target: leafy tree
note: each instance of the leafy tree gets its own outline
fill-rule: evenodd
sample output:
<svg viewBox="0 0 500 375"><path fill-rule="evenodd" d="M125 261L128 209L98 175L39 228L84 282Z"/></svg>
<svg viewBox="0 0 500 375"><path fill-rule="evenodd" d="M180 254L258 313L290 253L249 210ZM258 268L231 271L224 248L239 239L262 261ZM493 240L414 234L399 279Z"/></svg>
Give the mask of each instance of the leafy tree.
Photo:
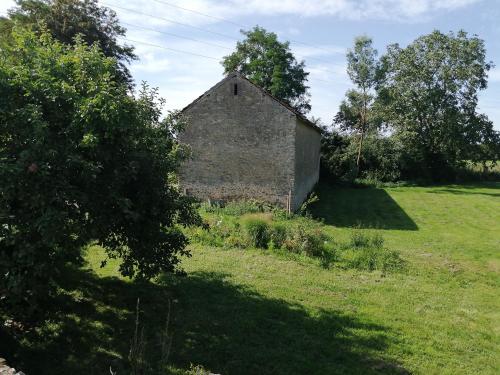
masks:
<svg viewBox="0 0 500 375"><path fill-rule="evenodd" d="M82 33L82 40L89 44L98 43L104 54L109 57L114 57L118 61L120 77L131 85L132 79L126 64L137 58L133 52L133 47L119 44L117 38L125 35L126 30L120 25L115 12L108 8L99 6L98 0L16 0L17 6L9 11L9 18L0 18L0 33L8 33L16 23L27 26L35 30L40 31L47 28L55 39L67 44L73 44L76 36Z"/></svg>
<svg viewBox="0 0 500 375"><path fill-rule="evenodd" d="M349 90L346 94L346 99L342 101L339 110L333 122L340 126L341 130L357 134L358 138L358 147L356 159L357 170L359 171L363 144L367 131L373 128L375 117L371 110L374 99L372 92L377 82L378 75L377 74L378 67L377 52L372 46L372 39L366 36L360 36L355 39L354 44L354 48L347 53L347 72L351 80L356 86L356 90Z"/></svg>
<svg viewBox="0 0 500 375"><path fill-rule="evenodd" d="M321 169L322 177L332 181L353 182L354 179L358 177L374 181L392 182L400 179L402 170L402 151L400 143L394 137L388 136L383 136L375 133L370 135L365 138L362 157L362 162L363 168L358 174L354 164L358 153L359 141L355 135L340 132L335 129L329 130L325 129L323 134L321 148Z"/></svg>
<svg viewBox="0 0 500 375"><path fill-rule="evenodd" d="M493 156L483 151L498 149L498 134L493 130L493 126L486 116L477 113L478 92L487 87L487 74L492 64L486 61L486 53L484 42L476 36L470 38L465 31L445 34L435 31L430 34L420 37L404 49L396 44L388 47L387 54L382 58L385 77L379 88L379 98L383 104L384 118L394 130L396 136L402 143L408 156L409 169L421 175L436 179L452 177L451 173L466 161L483 161Z"/></svg>
<svg viewBox="0 0 500 375"><path fill-rule="evenodd" d="M160 103L156 92L143 85L137 99L128 94L128 86L113 79L117 68L115 59L106 57L96 45L90 47L79 37L73 47L56 41L47 33L37 34L21 29L13 31L13 44L0 50L0 275L0 295L9 296L5 301L11 305L32 304L47 293L65 262L78 263L81 247L93 241L105 247L108 257L121 259L120 271L124 275L147 279L166 271L176 271L180 255L187 255L187 239L177 227L198 222L199 218L189 201L176 190L174 175L186 152L176 141L175 135L183 125L183 120L173 114L160 121Z"/></svg>
<svg viewBox="0 0 500 375"><path fill-rule="evenodd" d="M237 42L236 51L223 58L222 64L226 74L235 71L240 72L256 84L270 92L274 96L284 101L301 113L307 113L311 108L309 101L308 87L306 84L309 73L304 70L305 65L304 61L298 62L290 51L289 42L280 42L275 34L257 26L249 31L241 31L246 38L242 41Z"/></svg>

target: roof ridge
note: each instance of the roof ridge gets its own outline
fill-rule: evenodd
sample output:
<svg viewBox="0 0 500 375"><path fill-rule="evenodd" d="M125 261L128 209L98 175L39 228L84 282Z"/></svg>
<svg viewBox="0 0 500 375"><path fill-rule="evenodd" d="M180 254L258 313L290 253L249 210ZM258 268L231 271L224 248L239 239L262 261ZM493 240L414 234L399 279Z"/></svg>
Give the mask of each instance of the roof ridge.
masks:
<svg viewBox="0 0 500 375"><path fill-rule="evenodd" d="M186 110L197 102L206 95L206 94L215 89L227 80L236 76L241 78L248 82L259 90L266 95L280 104L309 126L321 133L321 128L308 119L301 113L290 105L284 101L278 98L273 95L267 90L253 82L243 74L238 71L233 71L228 73L224 78L207 90L180 111L182 112Z"/></svg>

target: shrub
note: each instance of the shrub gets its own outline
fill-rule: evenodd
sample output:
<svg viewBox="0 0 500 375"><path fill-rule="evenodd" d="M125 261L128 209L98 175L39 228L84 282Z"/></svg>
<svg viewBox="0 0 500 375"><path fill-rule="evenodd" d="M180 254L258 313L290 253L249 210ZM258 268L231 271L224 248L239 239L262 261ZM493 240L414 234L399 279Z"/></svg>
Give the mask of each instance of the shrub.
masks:
<svg viewBox="0 0 500 375"><path fill-rule="evenodd" d="M323 136L321 150L321 171L324 177L332 181L337 181L352 182L356 178L362 178L374 181L382 181L386 182L399 180L401 176L401 165L402 151L400 143L392 137L386 137L375 134L367 134L364 143L361 159L360 171L358 171L355 161L357 156L358 148L358 142L356 137L334 131L326 132Z"/></svg>
<svg viewBox="0 0 500 375"><path fill-rule="evenodd" d="M307 197L300 207L298 211L298 214L302 216L311 216L309 210L310 206L315 203L319 201L319 198L315 192L311 192Z"/></svg>
<svg viewBox="0 0 500 375"><path fill-rule="evenodd" d="M250 245L257 248L267 248L269 242L271 238L270 235L270 227L268 223L264 220L259 218L249 218L244 223Z"/></svg>
<svg viewBox="0 0 500 375"><path fill-rule="evenodd" d="M273 224L270 229L270 239L273 244L274 249L275 248L281 248L285 242L286 241L288 232L286 226L285 226L281 224Z"/></svg>
<svg viewBox="0 0 500 375"><path fill-rule="evenodd" d="M403 268L405 263L398 252L389 250L384 247L384 239L380 234L376 233L371 235L363 233L359 231L353 231L349 242L343 246L342 260L348 267L366 271L380 270L384 272L395 271Z"/></svg>
<svg viewBox="0 0 500 375"><path fill-rule="evenodd" d="M242 237L240 225L238 222L234 222L226 217L217 217L211 222L205 222L203 226L201 227L188 228L186 231L192 241L206 246L219 247L235 247L242 248L246 246L245 242Z"/></svg>
<svg viewBox="0 0 500 375"><path fill-rule="evenodd" d="M11 41L0 47L0 302L18 313L17 318L41 318L45 310L40 304L47 302L49 296L57 293L57 277L68 264L79 265L81 261L81 249L91 241L100 242L109 257L121 260L119 270L123 276L151 279L161 273L177 270L181 257L189 253L185 247L188 241L178 227L199 223L199 218L189 199L182 196L172 178L186 154L185 148L177 142L176 134L185 124L178 115L171 114L161 120L161 98L144 84L138 93L131 94L128 87L115 79L119 74L116 62L104 56L97 45L89 46L80 36L72 47L55 41L48 33L16 29Z"/></svg>
<svg viewBox="0 0 500 375"><path fill-rule="evenodd" d="M380 263L379 261L380 268L383 272L387 272L400 270L405 267L405 261L403 260L398 252L385 249L380 255Z"/></svg>
<svg viewBox="0 0 500 375"><path fill-rule="evenodd" d="M344 258L348 267L363 270L373 271L373 270L377 269L378 263L378 253L380 249L369 247L364 247L362 248L352 249L345 251Z"/></svg>
<svg viewBox="0 0 500 375"><path fill-rule="evenodd" d="M322 257L325 251L325 243L329 238L322 232L321 228L316 227L311 229L307 228L304 224L299 224L298 226L290 231L286 241L284 243L284 248L295 253L301 253L313 257Z"/></svg>
<svg viewBox="0 0 500 375"><path fill-rule="evenodd" d="M354 248L358 248L367 247L370 243L370 238L362 232L358 231L353 231L351 234L350 242L350 246Z"/></svg>

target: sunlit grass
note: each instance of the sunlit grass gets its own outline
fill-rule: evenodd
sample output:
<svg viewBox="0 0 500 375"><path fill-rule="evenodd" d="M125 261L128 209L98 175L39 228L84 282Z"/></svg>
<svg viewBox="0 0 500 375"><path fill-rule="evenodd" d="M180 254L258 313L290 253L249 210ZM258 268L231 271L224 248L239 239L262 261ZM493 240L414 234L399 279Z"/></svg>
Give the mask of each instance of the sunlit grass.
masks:
<svg viewBox="0 0 500 375"><path fill-rule="evenodd" d="M99 268L105 257L103 250L97 247L88 248L86 269L68 273L65 298L61 299L59 316L46 326L47 336L27 335L11 356L34 374L66 374L109 373L110 366L121 375L127 373L127 357L133 331L134 311L137 298L141 299L141 320L147 340L147 357L151 367L147 373L158 374L154 367L159 358L158 335L165 322L168 300L172 305L172 347L169 359L171 372L180 374L193 363L222 374L375 374L398 373L434 374L496 374L500 372L500 184L452 185L429 187L366 188L362 189L319 187L319 201L312 211L316 219L324 221L327 234L338 241L349 241L354 227L357 231L382 234L388 248L399 252L408 265L404 271L389 273L362 271L343 267L334 263L330 269L324 269L318 259L278 251L205 247L198 244L191 245L192 257L182 260L187 277L164 276L152 284L137 283L117 277L119 262L110 259L104 268Z"/></svg>

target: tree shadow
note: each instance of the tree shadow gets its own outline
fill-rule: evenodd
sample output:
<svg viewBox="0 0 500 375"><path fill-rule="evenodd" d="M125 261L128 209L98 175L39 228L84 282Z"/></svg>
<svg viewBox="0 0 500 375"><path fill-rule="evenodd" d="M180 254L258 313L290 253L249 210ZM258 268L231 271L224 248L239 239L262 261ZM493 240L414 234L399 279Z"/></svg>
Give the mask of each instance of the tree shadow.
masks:
<svg viewBox="0 0 500 375"><path fill-rule="evenodd" d="M327 184L318 185L317 194L320 200L311 207L311 212L314 217L321 219L327 224L339 227L353 227L383 229L408 230L418 230L418 226L392 198L384 189L370 187L356 188L334 187Z"/></svg>
<svg viewBox="0 0 500 375"><path fill-rule="evenodd" d="M173 301L171 328L173 339L169 362L174 369L187 369L191 363L202 365L213 372L224 374L352 374L409 373L384 353L388 345L387 329L379 325L360 321L355 317L331 311L308 312L300 305L265 297L247 288L228 282L225 274L197 272L186 277L166 276L157 284L128 282L115 278L99 278L90 271L75 270L54 305L50 320L40 328L13 339L11 333L3 332L0 343L0 351L12 365L30 374L83 374L109 374L110 365L118 375L131 373L126 360L134 330L136 298L140 298L141 321L145 328L146 356L150 364L158 363L160 355L160 332L165 325L168 301ZM151 367L144 373L159 374L157 369Z"/></svg>

